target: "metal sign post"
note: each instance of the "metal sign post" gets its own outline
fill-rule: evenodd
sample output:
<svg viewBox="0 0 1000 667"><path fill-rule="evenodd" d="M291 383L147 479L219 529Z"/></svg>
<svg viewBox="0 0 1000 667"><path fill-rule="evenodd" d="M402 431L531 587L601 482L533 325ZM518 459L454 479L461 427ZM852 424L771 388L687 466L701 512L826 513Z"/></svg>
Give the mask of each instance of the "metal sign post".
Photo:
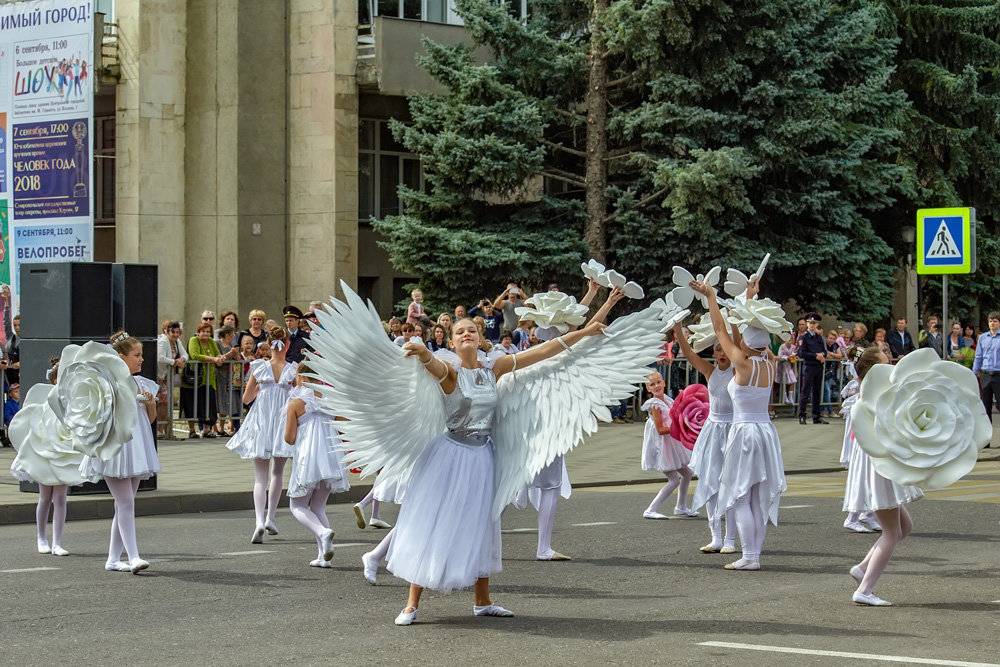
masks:
<svg viewBox="0 0 1000 667"><path fill-rule="evenodd" d="M942 339L941 358L947 358L947 342L950 337L948 326L948 274L972 274L977 268L974 208L945 208L941 209L921 209L917 211L917 236L916 241L917 273L921 275L941 275L943 306L941 327Z"/></svg>

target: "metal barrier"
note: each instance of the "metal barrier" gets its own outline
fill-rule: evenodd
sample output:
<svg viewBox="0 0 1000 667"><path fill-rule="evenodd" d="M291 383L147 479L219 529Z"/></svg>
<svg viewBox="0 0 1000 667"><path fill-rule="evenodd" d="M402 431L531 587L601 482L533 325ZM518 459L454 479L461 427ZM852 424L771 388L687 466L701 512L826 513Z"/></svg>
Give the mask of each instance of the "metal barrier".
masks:
<svg viewBox="0 0 1000 667"><path fill-rule="evenodd" d="M167 398L169 405L165 420L157 420L157 428L164 426L164 439L174 439L174 424L179 423L190 423L209 422L213 425L226 420L236 420L242 422L246 415L242 399L242 395L247 381L249 360L226 360L218 364L207 362L188 360L185 365L193 367L194 375L193 387L187 387L179 382L180 373L169 369L165 380ZM216 407L219 394L224 384L228 386L237 407L233 415L220 415L217 408L214 415L199 415L200 400L198 394L201 393L206 408L212 405L211 395L216 394ZM216 389L208 383L201 384L208 365L216 368ZM190 406L194 414L180 416L185 391L190 391ZM233 367L241 365L237 377L240 384L233 384ZM180 390L176 399L174 392Z"/></svg>

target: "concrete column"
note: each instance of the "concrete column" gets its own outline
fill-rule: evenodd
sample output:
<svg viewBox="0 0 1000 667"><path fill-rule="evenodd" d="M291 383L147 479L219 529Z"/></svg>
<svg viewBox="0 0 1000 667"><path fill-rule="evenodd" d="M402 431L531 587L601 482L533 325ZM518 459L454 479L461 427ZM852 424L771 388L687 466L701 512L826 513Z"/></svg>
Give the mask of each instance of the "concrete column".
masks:
<svg viewBox="0 0 1000 667"><path fill-rule="evenodd" d="M118 30L118 52L121 65L121 78L116 93L116 197L117 201L116 260L122 262L154 263L159 265L159 305L161 318L181 316L184 311L185 277L184 174L186 65L185 50L187 28L185 3L168 0L119 0L117 4Z"/></svg>
<svg viewBox="0 0 1000 667"><path fill-rule="evenodd" d="M288 0L290 9L288 59L289 92L288 107L289 212L288 222L289 300L298 305L333 294L340 278L356 288L358 239L357 196L358 97L356 81L357 4L355 0Z"/></svg>

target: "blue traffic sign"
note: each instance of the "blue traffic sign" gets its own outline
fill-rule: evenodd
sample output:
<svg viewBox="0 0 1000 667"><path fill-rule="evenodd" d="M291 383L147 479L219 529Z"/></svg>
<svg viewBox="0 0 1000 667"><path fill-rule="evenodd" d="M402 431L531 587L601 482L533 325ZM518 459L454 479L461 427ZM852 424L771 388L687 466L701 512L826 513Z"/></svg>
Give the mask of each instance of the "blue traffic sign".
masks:
<svg viewBox="0 0 1000 667"><path fill-rule="evenodd" d="M975 270L975 210L970 208L951 208L949 209L922 209L918 211L917 240L917 269L919 274L955 274L970 273Z"/></svg>

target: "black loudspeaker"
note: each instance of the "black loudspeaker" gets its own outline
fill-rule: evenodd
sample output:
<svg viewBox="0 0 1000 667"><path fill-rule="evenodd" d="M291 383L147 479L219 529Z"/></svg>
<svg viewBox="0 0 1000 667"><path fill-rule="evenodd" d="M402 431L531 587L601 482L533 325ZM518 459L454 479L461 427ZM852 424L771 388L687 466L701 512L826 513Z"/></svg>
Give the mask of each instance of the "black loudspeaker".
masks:
<svg viewBox="0 0 1000 667"><path fill-rule="evenodd" d="M113 291L113 331L124 330L136 338L154 338L160 333L157 321L158 305L158 267L153 265L129 264L115 263L112 269Z"/></svg>
<svg viewBox="0 0 1000 667"><path fill-rule="evenodd" d="M30 263L21 265L19 282L22 339L68 339L87 338L104 339L112 332L112 263Z"/></svg>

